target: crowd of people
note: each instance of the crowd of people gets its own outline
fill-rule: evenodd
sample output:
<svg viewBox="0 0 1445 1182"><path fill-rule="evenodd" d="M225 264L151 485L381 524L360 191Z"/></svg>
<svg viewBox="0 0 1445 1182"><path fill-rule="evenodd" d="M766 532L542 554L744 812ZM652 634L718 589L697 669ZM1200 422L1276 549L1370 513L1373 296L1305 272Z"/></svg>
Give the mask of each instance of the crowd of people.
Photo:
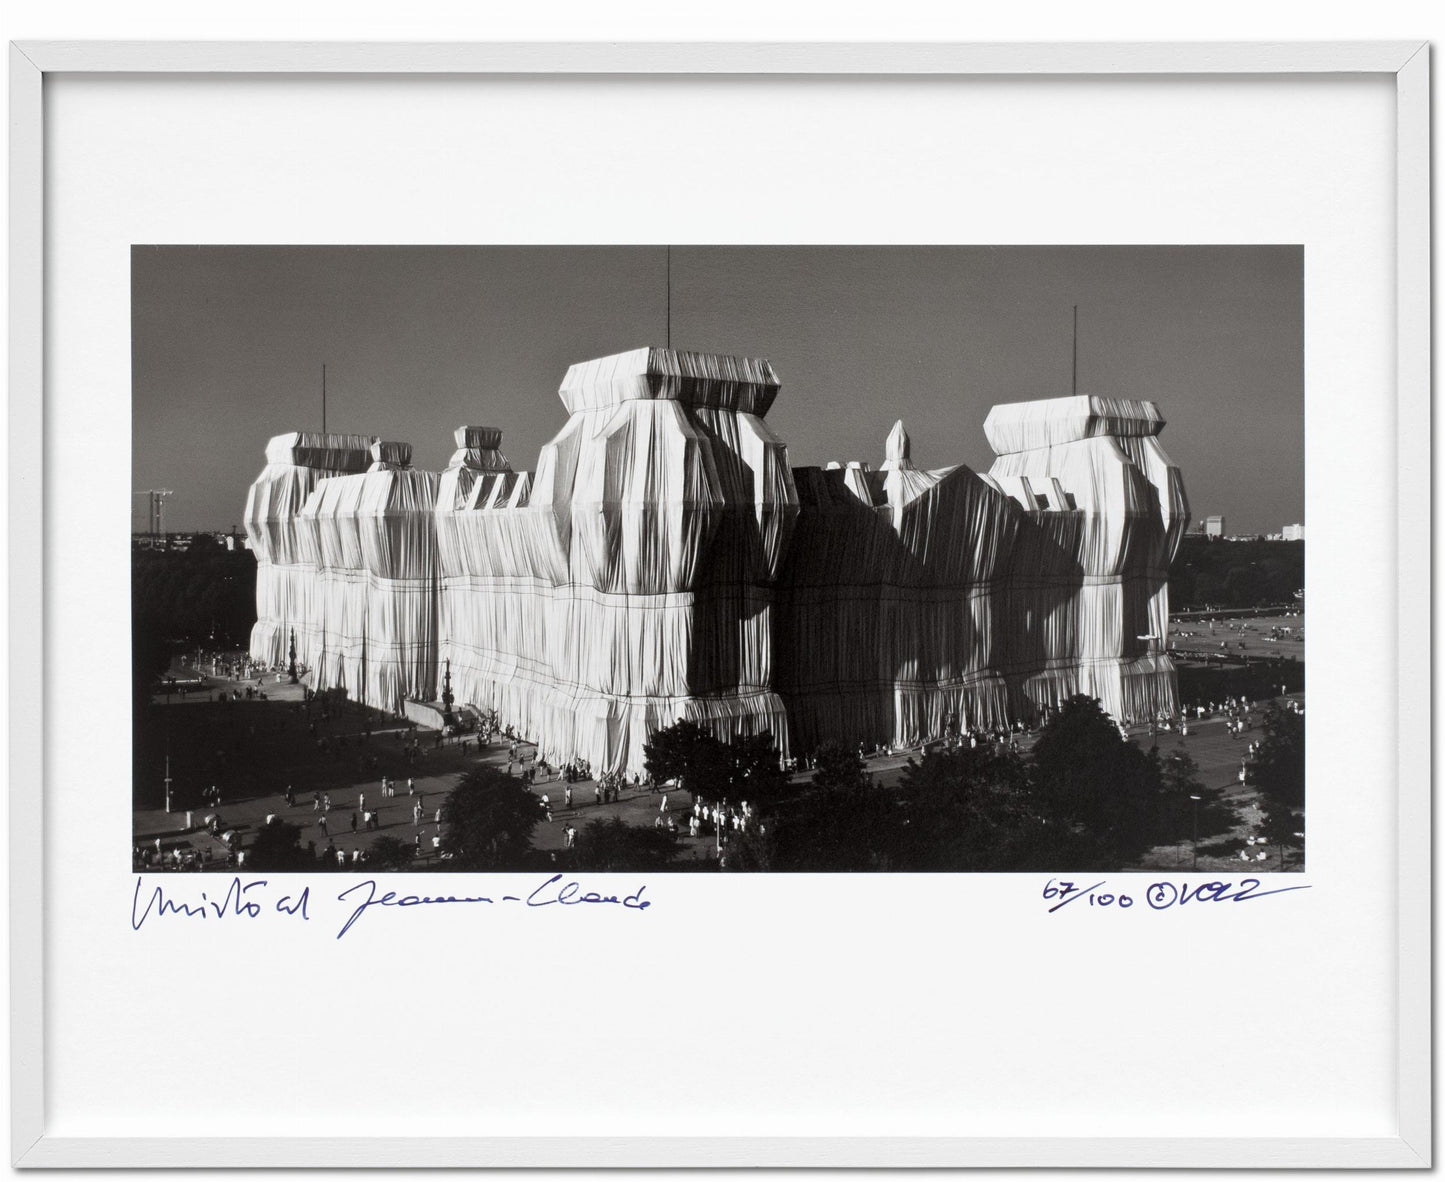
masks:
<svg viewBox="0 0 1445 1182"><path fill-rule="evenodd" d="M1304 625L1271 623L1266 630L1259 624L1243 620L1218 620L1208 618L1194 622L1192 627L1174 626L1171 630L1169 648L1173 652L1197 650L1227 654L1234 650L1246 653L1250 648L1251 633L1254 639L1274 644L1303 643L1305 639ZM1284 619L1298 617L1300 612L1283 612Z"/></svg>
<svg viewBox="0 0 1445 1182"><path fill-rule="evenodd" d="M725 800L713 802L699 795L694 801L687 823L690 836L694 838L715 836L720 847L730 834L741 834L747 832L751 826L758 825L761 833L766 833L766 828L758 819L748 801L744 800L734 805Z"/></svg>

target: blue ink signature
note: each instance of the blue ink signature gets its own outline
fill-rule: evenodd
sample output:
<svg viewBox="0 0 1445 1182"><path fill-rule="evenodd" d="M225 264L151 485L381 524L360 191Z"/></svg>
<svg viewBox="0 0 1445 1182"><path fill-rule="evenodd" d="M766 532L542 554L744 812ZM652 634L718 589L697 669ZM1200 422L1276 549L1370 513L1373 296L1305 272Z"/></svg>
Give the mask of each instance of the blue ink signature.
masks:
<svg viewBox="0 0 1445 1182"><path fill-rule="evenodd" d="M209 891L199 891L199 901L178 901L167 896L164 886L155 886L143 909L140 903L143 880L137 876L133 898L131 920L133 930L138 931L152 914L161 917L172 914L194 919L257 918L266 908L258 898L250 897L250 891L268 886L268 879L253 880L243 884L239 877L234 877L220 900L211 899ZM286 895L275 901L273 911L309 920L309 888L305 888L296 896Z"/></svg>
<svg viewBox="0 0 1445 1182"><path fill-rule="evenodd" d="M524 899L513 894L498 897L445 895L435 896L404 894L388 891L378 897L376 881L365 880L350 887L336 896L342 903L355 893L364 890L368 892L339 931L336 938L341 939L365 912L372 907L403 907L462 904L523 903L532 908L556 905L605 904L617 905L630 910L644 911L653 904L644 898L645 884L627 896L605 895L595 891L584 891L576 880L556 886L565 876L559 872L538 886Z"/></svg>
<svg viewBox="0 0 1445 1182"><path fill-rule="evenodd" d="M1147 885L1142 897L1151 910L1161 911L1193 902L1209 903L1241 902L1299 890L1310 889L1311 884L1303 884L1260 891L1261 879L1245 878L1236 883L1228 881L1208 881L1192 887L1183 882L1157 881ZM1051 914L1082 899L1087 899L1089 906L1128 910L1134 906L1136 900L1128 893L1106 891L1107 879L1083 888L1073 881L1051 878L1044 888L1042 898L1048 901L1059 900L1047 910Z"/></svg>

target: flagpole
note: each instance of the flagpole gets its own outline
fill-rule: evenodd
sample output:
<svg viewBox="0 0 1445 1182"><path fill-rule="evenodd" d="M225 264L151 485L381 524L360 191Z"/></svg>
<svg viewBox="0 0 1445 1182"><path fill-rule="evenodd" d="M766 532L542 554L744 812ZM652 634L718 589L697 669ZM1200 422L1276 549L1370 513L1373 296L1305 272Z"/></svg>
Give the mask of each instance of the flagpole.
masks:
<svg viewBox="0 0 1445 1182"><path fill-rule="evenodd" d="M1072 372L1071 393L1077 396L1078 322L1078 307L1076 303L1073 307L1073 353Z"/></svg>

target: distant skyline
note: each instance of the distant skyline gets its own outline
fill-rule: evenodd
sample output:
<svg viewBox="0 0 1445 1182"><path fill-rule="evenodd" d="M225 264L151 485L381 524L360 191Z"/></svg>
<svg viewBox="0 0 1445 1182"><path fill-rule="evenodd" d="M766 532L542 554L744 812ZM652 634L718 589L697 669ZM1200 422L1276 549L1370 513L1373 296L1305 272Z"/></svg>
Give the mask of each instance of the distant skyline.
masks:
<svg viewBox="0 0 1445 1182"><path fill-rule="evenodd" d="M982 430L994 403L1069 395L1072 369L1072 306L1079 305L1078 393L1155 400L1168 422L1160 441L1182 470L1194 519L1223 514L1230 533L1270 533L1304 519L1303 255L1300 247L672 247L671 338L675 348L766 357L783 384L767 420L797 466L855 459L881 465L886 433L900 417L912 436L914 462L929 468L961 463L985 473L994 457ZM239 527L247 488L264 464L264 444L273 434L321 427L321 366L328 367L328 429L411 442L416 467L440 470L453 450L452 431L462 423L501 427L504 452L516 470L534 469L538 451L567 419L556 391L569 363L666 341L668 309L665 247L153 247L132 250L133 477L135 489L169 487L165 526L182 531ZM146 497L133 498L133 529L146 527Z"/></svg>

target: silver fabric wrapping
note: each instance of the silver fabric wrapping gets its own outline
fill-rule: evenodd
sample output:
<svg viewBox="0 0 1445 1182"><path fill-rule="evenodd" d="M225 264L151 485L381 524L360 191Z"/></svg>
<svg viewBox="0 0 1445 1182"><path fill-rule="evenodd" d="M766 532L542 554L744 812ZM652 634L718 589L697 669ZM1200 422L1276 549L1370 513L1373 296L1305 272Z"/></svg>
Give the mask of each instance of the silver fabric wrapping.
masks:
<svg viewBox="0 0 1445 1182"><path fill-rule="evenodd" d="M780 386L768 361L645 348L572 366L559 391L569 416L528 474L510 469L498 427L460 427L448 469L435 475L409 469L410 448L363 437L277 436L247 502L247 528L260 563L254 657L279 665L290 628L319 686L341 685L366 702L396 710L405 698L434 700L448 670L456 703L494 709L556 762L585 759L597 771L641 771L647 736L683 717L706 725L722 739L771 730L785 756L827 741L911 744L959 727L1004 725L1079 692L1097 697L1119 719L1177 709L1176 675L1166 653L1168 568L1189 520L1181 477L1157 441L1165 422L1154 403L1084 396L994 407L984 427L997 456L987 475L963 467L917 468L903 423L890 431L878 470L858 461L796 470L763 419Z"/></svg>

